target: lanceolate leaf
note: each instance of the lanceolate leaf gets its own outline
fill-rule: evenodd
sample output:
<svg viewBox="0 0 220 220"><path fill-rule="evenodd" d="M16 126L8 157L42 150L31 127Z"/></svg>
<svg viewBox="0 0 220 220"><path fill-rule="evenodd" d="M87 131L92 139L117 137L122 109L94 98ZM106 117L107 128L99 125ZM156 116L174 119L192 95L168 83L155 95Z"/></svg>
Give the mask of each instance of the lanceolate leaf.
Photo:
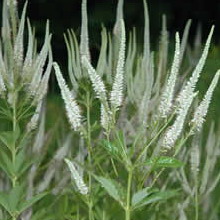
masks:
<svg viewBox="0 0 220 220"><path fill-rule="evenodd" d="M15 143L19 137L20 133L20 130L18 126L15 131L12 131L0 132L0 140L9 150L13 150L12 149Z"/></svg>
<svg viewBox="0 0 220 220"><path fill-rule="evenodd" d="M102 142L104 147L108 152L111 156L117 157L120 156L120 148L116 147L115 144L106 140L103 140Z"/></svg>
<svg viewBox="0 0 220 220"><path fill-rule="evenodd" d="M16 209L21 199L22 194L23 196L23 191L21 186L17 186L10 191L6 193L5 192L1 192L0 195L0 203L2 207L4 207L5 210L12 215L14 213L17 211Z"/></svg>
<svg viewBox="0 0 220 220"><path fill-rule="evenodd" d="M45 196L46 196L47 193L41 193L39 194L34 196L30 199L26 201L21 203L18 207L18 212L20 213L22 212L33 205L34 204L40 200Z"/></svg>
<svg viewBox="0 0 220 220"><path fill-rule="evenodd" d="M98 182L99 182L109 195L121 204L123 203L123 199L121 193L122 195L121 191L121 187L118 183L111 179L108 179L104 177L98 176L95 177Z"/></svg>
<svg viewBox="0 0 220 220"><path fill-rule="evenodd" d="M24 210L31 206L45 196L48 193L42 193L32 197L32 198L26 201L24 201L24 191L22 186L16 186L10 191L6 193L4 192L0 192L0 205L11 215L17 215L21 214Z"/></svg>
<svg viewBox="0 0 220 220"><path fill-rule="evenodd" d="M169 168L169 167L173 168L177 168L183 166L183 162L180 161L174 158L166 156L160 156L162 157L157 157L147 160L145 164L148 165L156 167L154 168L160 167Z"/></svg>
<svg viewBox="0 0 220 220"><path fill-rule="evenodd" d="M13 165L9 156L3 149L1 149L0 158L0 167L7 175L9 177L13 175L14 171Z"/></svg>
<svg viewBox="0 0 220 220"><path fill-rule="evenodd" d="M141 190L140 190L133 195L132 198L132 206L135 206L140 203L150 195L155 192L159 190L155 189L152 189L151 187L147 187L145 188Z"/></svg>
<svg viewBox="0 0 220 220"><path fill-rule="evenodd" d="M166 200L177 195L178 191L176 190L169 190L165 191L157 192L150 194L152 195L147 196L138 203L135 204L133 208L135 209L140 208L146 205L156 202Z"/></svg>

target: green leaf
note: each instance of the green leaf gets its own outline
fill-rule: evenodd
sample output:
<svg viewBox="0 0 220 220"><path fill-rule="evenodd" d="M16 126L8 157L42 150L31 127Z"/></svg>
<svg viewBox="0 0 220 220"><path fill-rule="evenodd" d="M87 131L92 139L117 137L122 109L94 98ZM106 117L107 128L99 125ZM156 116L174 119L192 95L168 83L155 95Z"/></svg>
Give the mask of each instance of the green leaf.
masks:
<svg viewBox="0 0 220 220"><path fill-rule="evenodd" d="M17 212L17 207L19 203L22 199L23 193L23 187L19 186L17 186L12 189L12 190L7 193L1 192L0 195L0 203L4 208L4 209L12 215Z"/></svg>
<svg viewBox="0 0 220 220"><path fill-rule="evenodd" d="M15 174L16 172L17 177L21 176L31 165L32 164L37 160L35 159L27 158L25 149L22 149L16 156L15 161L14 168Z"/></svg>
<svg viewBox="0 0 220 220"><path fill-rule="evenodd" d="M8 195L5 193L0 192L0 204L5 210L11 214L12 214L11 211L8 200Z"/></svg>
<svg viewBox="0 0 220 220"><path fill-rule="evenodd" d="M133 207L133 208L137 209L149 204L161 201L166 200L177 195L178 193L178 191L176 190L168 190L166 191L156 192L148 196Z"/></svg>
<svg viewBox="0 0 220 220"><path fill-rule="evenodd" d="M10 157L9 156L4 150L5 149L1 149L0 158L0 166L1 168L7 175L9 177L13 176L14 172L14 169L13 164Z"/></svg>
<svg viewBox="0 0 220 220"><path fill-rule="evenodd" d="M101 141L103 142L103 145L104 147L108 152L111 156L118 157L119 155L119 150L113 143L106 140Z"/></svg>
<svg viewBox="0 0 220 220"><path fill-rule="evenodd" d="M31 206L42 198L47 194L45 193L39 194L33 197L29 200L25 201L23 200L24 196L24 190L22 186L17 186L13 188L13 189L6 193L4 192L0 192L0 204L11 216L16 214L17 215L21 214L24 210Z"/></svg>
<svg viewBox="0 0 220 220"><path fill-rule="evenodd" d="M123 199L121 195L121 186L116 182L114 180L105 178L106 177L95 176L96 180L98 181L111 197L115 199L116 201L120 202L121 205L123 200Z"/></svg>
<svg viewBox="0 0 220 220"><path fill-rule="evenodd" d="M151 187L145 187L147 188L142 189L135 193L132 197L132 206L135 206L139 203L143 201L146 197L155 192L159 190L154 188L153 190Z"/></svg>
<svg viewBox="0 0 220 220"><path fill-rule="evenodd" d="M20 130L18 126L15 130L16 131L10 131L0 132L0 139L5 146L11 151L13 147L15 144L15 143L18 139L20 134Z"/></svg>
<svg viewBox="0 0 220 220"><path fill-rule="evenodd" d="M166 156L160 156L162 157L157 157L147 160L144 164L156 167L160 167L169 168L169 167L173 168L177 168L183 166L183 162L180 161L174 158Z"/></svg>
<svg viewBox="0 0 220 220"><path fill-rule="evenodd" d="M8 200L11 210L12 213L15 213L17 210L17 208L19 204L20 201L21 203L24 193L23 189L24 190L22 186L17 186L13 188L8 195Z"/></svg>
<svg viewBox="0 0 220 220"><path fill-rule="evenodd" d="M30 199L21 203L18 207L18 212L21 213L25 210L30 207L37 202L43 198L47 193L43 193L39 194L35 196L34 196Z"/></svg>

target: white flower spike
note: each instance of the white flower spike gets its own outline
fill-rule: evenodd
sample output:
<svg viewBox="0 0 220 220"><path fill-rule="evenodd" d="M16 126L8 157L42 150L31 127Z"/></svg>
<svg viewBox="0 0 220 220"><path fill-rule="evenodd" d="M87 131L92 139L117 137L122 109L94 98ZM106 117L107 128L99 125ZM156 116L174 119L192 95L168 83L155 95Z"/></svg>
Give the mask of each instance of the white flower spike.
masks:
<svg viewBox="0 0 220 220"><path fill-rule="evenodd" d="M217 85L219 78L220 74L220 70L218 70L213 79L203 99L197 108L196 108L193 119L192 120L193 125L194 125L196 130L199 131L200 131L205 120L211 100L214 90Z"/></svg>
<svg viewBox="0 0 220 220"><path fill-rule="evenodd" d="M116 110L121 106L123 98L123 88L124 72L125 54L126 41L125 30L124 22L125 21L121 20L121 37L120 42L119 55L116 69L116 73L112 89L110 97L111 107L115 110Z"/></svg>
<svg viewBox="0 0 220 220"><path fill-rule="evenodd" d="M66 159L64 159L66 163L67 164L72 176L73 180L74 180L77 187L80 193L84 195L88 194L88 190L89 192L88 188L84 182L82 178L79 174L74 165L70 160Z"/></svg>
<svg viewBox="0 0 220 220"><path fill-rule="evenodd" d="M75 130L79 130L79 129L81 125L81 118L80 109L75 100L72 93L71 92L67 86L65 81L62 75L59 67L57 63L55 61L53 64L55 71L56 76L59 86L61 90L61 94L64 101L67 115L68 118L72 128Z"/></svg>
<svg viewBox="0 0 220 220"><path fill-rule="evenodd" d="M178 71L179 73L180 59L180 40L179 35L180 34L176 33L176 44L175 49L174 58L172 66L170 75L166 84L165 90L164 91L162 95L161 102L159 108L159 110L161 117L167 117L172 107L173 103L174 91L177 77Z"/></svg>

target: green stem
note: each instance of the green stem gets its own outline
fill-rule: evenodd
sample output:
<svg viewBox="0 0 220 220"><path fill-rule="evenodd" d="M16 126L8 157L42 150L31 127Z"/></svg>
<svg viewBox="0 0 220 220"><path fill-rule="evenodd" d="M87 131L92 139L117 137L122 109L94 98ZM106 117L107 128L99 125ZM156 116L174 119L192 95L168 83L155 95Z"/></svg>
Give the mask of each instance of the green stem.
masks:
<svg viewBox="0 0 220 220"><path fill-rule="evenodd" d="M173 154L173 158L174 157L178 154L180 150L183 145L184 144L185 144L188 139L193 133L194 127L189 131L189 132L185 138L181 143L177 145L175 153ZM163 172L164 172L165 168L162 168L156 176L151 185L152 188L153 186L156 182L157 180Z"/></svg>
<svg viewBox="0 0 220 220"><path fill-rule="evenodd" d="M196 187L195 192L195 220L199 220L199 208L198 193L198 181L196 177L196 181L195 186Z"/></svg>
<svg viewBox="0 0 220 220"><path fill-rule="evenodd" d="M17 131L16 130L17 124L16 107L17 98L17 94L15 91L13 95L14 96L13 99L13 106L12 104L13 109L12 124L13 128L13 132ZM12 163L15 168L16 152L16 144L14 140L12 148ZM15 172L12 178L12 187L14 188L16 184L17 178Z"/></svg>
<svg viewBox="0 0 220 220"><path fill-rule="evenodd" d="M115 174L118 178L118 174L117 169L114 162L113 158L109 159L111 160L111 163ZM106 135L107 140L110 145L110 132L107 132Z"/></svg>
<svg viewBox="0 0 220 220"><path fill-rule="evenodd" d="M90 169L92 165L92 160L91 155L92 151L91 138L91 130L90 113L90 95L88 91L87 94L86 99L87 117L87 137L88 155L88 159ZM89 220L93 220L93 209L92 211L93 206L93 202L91 197L92 179L92 178L90 171L88 175L89 181L89 195L88 200L89 216Z"/></svg>
<svg viewBox="0 0 220 220"><path fill-rule="evenodd" d="M143 155L147 152L148 148L153 144L164 130L170 122L172 119L174 115L171 115L170 117L164 125L158 132L150 141L143 149L138 156L136 160L136 163L138 163Z"/></svg>
<svg viewBox="0 0 220 220"><path fill-rule="evenodd" d="M127 188L127 197L126 201L125 216L125 220L130 220L131 218L131 209L130 205L131 195L131 189L132 177L133 171L131 168L128 173L128 177Z"/></svg>

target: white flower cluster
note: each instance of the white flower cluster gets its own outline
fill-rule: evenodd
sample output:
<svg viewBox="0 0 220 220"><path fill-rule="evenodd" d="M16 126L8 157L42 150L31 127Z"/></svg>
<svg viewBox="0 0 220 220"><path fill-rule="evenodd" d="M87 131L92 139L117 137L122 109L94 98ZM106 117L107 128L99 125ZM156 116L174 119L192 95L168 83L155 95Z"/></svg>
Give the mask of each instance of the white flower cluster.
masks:
<svg viewBox="0 0 220 220"><path fill-rule="evenodd" d="M6 72L5 67L3 60L2 52L1 49L1 45L0 47L0 95L6 91L6 88L5 83L3 77L3 73L4 73Z"/></svg>
<svg viewBox="0 0 220 220"><path fill-rule="evenodd" d="M192 74L192 75L186 84L183 88L179 95L178 99L177 100L180 106L182 106L184 105L184 101L189 95L193 94L196 84L197 83L203 68L208 55L209 48L210 46L211 40L214 30L214 26L212 26L212 27L206 42L205 47L202 54L200 59L195 69Z"/></svg>
<svg viewBox="0 0 220 220"><path fill-rule="evenodd" d="M81 124L81 118L80 109L75 100L74 99L73 95L67 86L65 81L62 75L59 67L57 63L55 61L53 64L55 71L56 76L59 86L61 90L61 94L64 101L67 114L67 116L71 125L71 126L74 130L78 130L80 128Z"/></svg>
<svg viewBox="0 0 220 220"><path fill-rule="evenodd" d="M177 117L173 125L169 128L164 137L163 141L163 145L166 149L170 149L172 148L179 137L183 129L185 120L186 117L189 109L191 105L193 100L197 93L195 93L188 96L188 98L184 100L184 105L180 108L178 110Z"/></svg>
<svg viewBox="0 0 220 220"><path fill-rule="evenodd" d="M111 108L110 108L107 97L107 93L106 90L105 85L101 77L92 66L87 56L83 55L81 59L82 65L87 69L89 77L92 83L93 88L97 96L97 98L99 98L101 102L101 124L106 130L109 126L109 124L111 119L111 115L113 111L115 112L121 105L122 104L123 94L124 66L125 60L125 44L126 40L125 33L125 29L123 20L121 18L121 35L119 51L119 55L116 69L116 73L110 96L110 100Z"/></svg>
<svg viewBox="0 0 220 220"><path fill-rule="evenodd" d="M110 97L111 107L116 110L117 110L117 108L121 106L123 98L123 89L124 71L125 55L126 39L124 23L123 19L121 19L121 37L120 42L119 55L116 69L116 73L112 89Z"/></svg>
<svg viewBox="0 0 220 220"><path fill-rule="evenodd" d="M80 52L81 56L85 56L90 60L89 42L88 30L88 26L87 9L87 0L83 0L82 3L81 11L82 15L81 33Z"/></svg>
<svg viewBox="0 0 220 220"><path fill-rule="evenodd" d="M176 33L176 44L175 49L174 58L172 66L170 75L167 82L165 86L165 89L162 95L161 102L159 108L159 112L162 118L163 117L167 117L172 107L173 103L174 92L177 76L179 70L180 62L180 40L179 35L180 34Z"/></svg>
<svg viewBox="0 0 220 220"><path fill-rule="evenodd" d="M193 71L192 75L186 84L180 92L180 93L177 99L178 104L177 107L177 116L175 121L173 125L169 128L164 137L163 142L163 146L168 149L172 148L179 137L182 131L184 126L184 122L188 112L196 93L194 92L196 84L200 76L200 74L204 66L208 53L210 45L212 34L213 36L214 27L212 27L207 40L206 43L204 50L200 59L194 71Z"/></svg>
<svg viewBox="0 0 220 220"><path fill-rule="evenodd" d="M109 109L108 106L104 106L104 104L101 104L101 124L104 129L108 130L109 126L111 122L112 113Z"/></svg>
<svg viewBox="0 0 220 220"><path fill-rule="evenodd" d="M89 76L92 83L93 88L96 93L98 98L103 101L105 100L106 102L107 98L106 93L106 89L104 83L101 78L97 73L95 69L93 68L88 59L86 56L82 56L82 64L88 71Z"/></svg>
<svg viewBox="0 0 220 220"><path fill-rule="evenodd" d="M88 194L88 190L89 192L88 188L84 182L82 178L79 174L74 165L70 160L66 159L65 160L66 164L67 164L70 171L73 179L74 179L76 185L80 193L84 195Z"/></svg>
<svg viewBox="0 0 220 220"><path fill-rule="evenodd" d="M27 125L27 131L30 132L35 129L37 128L38 123L40 116L40 114L42 106L43 101L40 101L37 106L34 114L31 118Z"/></svg>
<svg viewBox="0 0 220 220"><path fill-rule="evenodd" d="M203 124L205 120L206 115L208 111L208 107L209 107L214 90L217 85L219 78L220 74L220 70L218 70L211 83L203 99L197 108L196 108L193 119L192 120L193 125L194 123L195 128L197 131L201 130Z"/></svg>

